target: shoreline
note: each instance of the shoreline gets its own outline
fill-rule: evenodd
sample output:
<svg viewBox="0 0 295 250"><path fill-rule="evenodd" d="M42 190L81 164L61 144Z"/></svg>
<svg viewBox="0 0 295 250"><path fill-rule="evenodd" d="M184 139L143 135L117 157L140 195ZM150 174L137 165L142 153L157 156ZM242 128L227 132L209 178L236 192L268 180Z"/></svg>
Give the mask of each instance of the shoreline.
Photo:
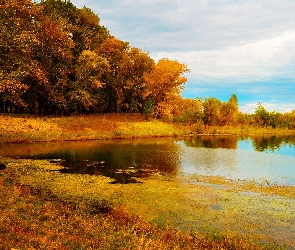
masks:
<svg viewBox="0 0 295 250"><path fill-rule="evenodd" d="M136 114L104 114L76 116L62 117L39 117L28 115L22 115L0 114L0 144L12 143L16 144L21 143L50 142L80 141L103 140L111 140L165 137L185 137L208 136L240 136L263 135L278 135L295 134L295 130L262 128L240 126L208 127L203 126L201 133L198 125L192 124L180 124L170 123L155 119L146 120L143 116Z"/></svg>
<svg viewBox="0 0 295 250"><path fill-rule="evenodd" d="M105 244L113 240L117 244L127 244L124 237L134 237L134 232L128 228L139 227L143 235L137 235L132 242L136 247L144 239L143 247L159 246L159 242L165 242L166 246L174 247L186 244L205 246L204 241L209 249L219 249L221 245L233 249L240 249L241 244L247 249L284 249L284 245L294 247L292 232L287 229L288 220L293 220L295 187L275 185L263 185L249 181L234 180L213 176L192 176L182 179L174 178L157 175L150 179L142 179L141 185L110 184L107 178L98 176L66 175L57 173L59 166L52 164L45 160L13 159L0 157L0 162L5 161L8 167L0 172L0 187L13 195L14 204L3 194L3 199L0 203L0 207L4 212L4 220L7 221L7 226L3 224L4 231L13 228L9 236L13 237L14 224L10 224L9 217L13 216L24 229L21 234L23 238L20 244L36 240L25 229L37 223L42 234L37 242L42 242L43 235L50 235L54 231L47 225L51 223L55 224L55 214L60 214L58 233L71 232L79 233L75 227L65 229L62 225L69 222L58 209L52 208L52 212L47 212L47 206L62 205L61 210L68 209L67 205L75 207L70 212L71 223L82 214L80 220L84 226L83 231L90 227L100 219L100 224L111 226ZM3 138L10 139L5 144L22 144L56 142L91 141L171 137L182 137L194 127L167 123L157 120L146 121L137 115L97 115L66 117L27 117L8 115L0 115L0 129L6 128L0 137L0 146L4 144ZM230 127L220 128L208 128L216 133L208 134L187 134L186 137L205 136L245 136L258 135L263 136L295 134L295 131L261 129L257 128L242 128L253 133L239 134L233 132L241 132L242 127L234 128ZM191 218L197 218L199 226L194 233L199 235L198 241L193 235L180 227L172 234L172 223L191 227ZM80 246L94 237L83 236ZM61 236L59 243L63 250L65 236ZM98 236L101 229L99 227L90 233ZM281 222L286 226L283 230L276 229ZM149 233L152 227L155 234L151 240ZM22 136L30 141L15 141ZM173 235L169 242L165 240L167 234ZM29 219L21 219L25 210ZM122 235L123 240L112 237L118 234ZM14 241L7 240L11 247L15 247ZM177 215L171 222L170 213ZM99 211L101 209L111 209L107 213ZM118 223L125 226L117 231ZM9 206L15 207L11 216ZM181 204L173 203L173 200L181 201ZM268 217L265 212L265 203L267 207ZM267 231L270 223L272 232ZM153 201L151 208L147 201ZM41 209L45 214L38 215ZM131 223L125 227L126 220ZM243 233L243 228L247 228L247 232ZM36 141L37 137L45 140ZM93 136L102 135L98 139ZM263 246L265 242L269 248ZM280 239L282 235L287 238ZM49 243L54 242L48 238ZM34 192L41 195L35 196ZM23 195L29 200L24 200ZM269 216L274 219L269 221ZM181 235L181 239L176 237Z"/></svg>

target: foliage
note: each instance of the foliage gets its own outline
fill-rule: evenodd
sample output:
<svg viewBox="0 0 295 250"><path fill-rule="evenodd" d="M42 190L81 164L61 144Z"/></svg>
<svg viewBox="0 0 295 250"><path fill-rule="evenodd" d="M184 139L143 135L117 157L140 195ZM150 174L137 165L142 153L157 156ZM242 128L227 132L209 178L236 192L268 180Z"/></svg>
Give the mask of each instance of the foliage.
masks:
<svg viewBox="0 0 295 250"><path fill-rule="evenodd" d="M219 125L221 118L221 106L222 104L220 100L216 98L211 97L205 99L203 104L204 112L204 124L211 126L212 125L214 126Z"/></svg>
<svg viewBox="0 0 295 250"><path fill-rule="evenodd" d="M174 99L181 94L180 93L181 89L183 89L183 85L187 80L183 74L189 71L188 70L187 66L176 61L172 61L164 58L158 61L158 63L154 66L153 70L149 72L144 75L145 85L144 97L147 101L150 98L152 98L155 108L156 115L160 116L166 116L171 117L173 114L171 105L175 104Z"/></svg>
<svg viewBox="0 0 295 250"><path fill-rule="evenodd" d="M238 100L235 94L230 96L227 102L223 102L218 99L213 97L205 98L203 102L199 97L197 100L189 99L182 99L178 101L174 101L177 107L173 117L173 121L178 123L179 122L192 124L193 122L196 128L195 131L200 131L197 133L203 133L206 129L210 133L217 134L211 129L214 127L219 127L218 130L221 131L223 126L241 127L241 131L236 133L247 133L250 127L273 129L287 129L291 130L295 128L295 111L287 113L282 113L274 111L270 112L263 107L262 103L258 103L254 114L243 113L239 111ZM206 128L201 128L203 123Z"/></svg>
<svg viewBox="0 0 295 250"><path fill-rule="evenodd" d="M177 104L177 110L176 114L173 119L174 122L190 123L190 124L194 123L203 122L202 121L204 114L203 105L202 100L199 98L195 100L191 99L180 99L178 103Z"/></svg>
<svg viewBox="0 0 295 250"><path fill-rule="evenodd" d="M141 49L130 46L129 42L123 41L111 35L107 29L101 25L99 16L87 7L78 8L67 0L41 0L40 4L30 0L2 0L0 6L0 112L8 113L29 113L37 115L61 115L99 113L139 113L149 117L163 118L167 121L195 124L193 131L200 131L210 130L210 126L252 126L270 128L280 128L295 129L295 112L282 114L275 111L269 112L259 102L255 114L244 114L239 111L237 96L234 94L225 102L213 97L202 99L183 99L180 94L187 80L185 74L189 72L187 65L174 60L163 58L156 62L150 57L148 52Z"/></svg>
<svg viewBox="0 0 295 250"><path fill-rule="evenodd" d="M154 61L148 53L138 48L131 47L128 43L110 35L107 29L100 25L100 18L87 7L78 8L69 1L59 0L42 0L40 4L27 0L15 1L10 0L1 2L0 9L0 29L1 33L0 44L0 112L29 112L33 114L64 114L98 112L115 112L142 113L145 104L149 98L145 94L150 88L150 82L147 77L151 72L159 72L153 76L160 77L159 70L170 71L159 81L163 85L167 83L167 89L161 89L163 97L176 93L177 85L185 84L186 78L180 77L186 70L185 66L177 62L166 59L159 62L156 66ZM160 101L163 107L164 98L154 98L155 111ZM153 98L159 96L158 92Z"/></svg>

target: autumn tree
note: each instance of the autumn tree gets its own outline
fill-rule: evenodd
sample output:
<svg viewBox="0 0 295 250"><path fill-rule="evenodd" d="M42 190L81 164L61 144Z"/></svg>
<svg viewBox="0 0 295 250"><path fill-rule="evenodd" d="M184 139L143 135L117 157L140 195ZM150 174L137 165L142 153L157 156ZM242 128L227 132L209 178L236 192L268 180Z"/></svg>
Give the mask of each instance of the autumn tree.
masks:
<svg viewBox="0 0 295 250"><path fill-rule="evenodd" d="M221 114L220 121L221 125L233 125L237 122L237 118L239 110L238 105L238 100L235 94L232 94L228 101L221 104L221 108L220 112Z"/></svg>
<svg viewBox="0 0 295 250"><path fill-rule="evenodd" d="M188 70L186 65L167 59L162 59L155 63L148 53L138 48L131 47L128 43L111 36L106 28L100 25L100 18L87 7L77 8L68 0L42 0L38 4L28 0L0 0L0 110L5 112L10 111L24 111L24 109L36 114L61 114L75 112L139 112L169 117L176 115L179 111L179 104L182 100L180 93L186 80L184 75Z"/></svg>
<svg viewBox="0 0 295 250"><path fill-rule="evenodd" d="M257 105L254 116L254 121L255 125L262 127L264 127L268 126L269 122L269 113L260 102L256 104Z"/></svg>
<svg viewBox="0 0 295 250"><path fill-rule="evenodd" d="M182 64L177 61L171 60L164 58L157 62L151 71L144 74L145 87L144 92L144 98L146 102L152 99L155 109L156 115L161 116L172 116L173 104L175 97L180 95L181 91L184 87L183 85L188 79L183 75L189 71L186 65Z"/></svg>
<svg viewBox="0 0 295 250"><path fill-rule="evenodd" d="M43 82L40 86L41 81L35 81L31 78L27 79L27 82L31 84L33 95L39 99L37 101L40 108L47 112L50 110L55 113L58 110L63 111L67 109L67 103L65 96L67 89L69 78L72 73L72 62L73 58L71 50L74 46L74 44L67 31L63 29L63 27L60 22L53 20L46 16L42 17L40 25L38 29L40 43L34 47L34 51L35 59L47 75L47 82ZM47 99L47 103L43 101Z"/></svg>
<svg viewBox="0 0 295 250"><path fill-rule="evenodd" d="M151 71L154 66L154 60L150 58L149 54L137 48L131 47L126 53L124 59L122 61L120 73L120 78L124 86L122 91L123 93L123 97L122 110L129 113L141 112L143 108L143 95L145 84L143 75Z"/></svg>
<svg viewBox="0 0 295 250"><path fill-rule="evenodd" d="M109 73L103 76L103 80L106 84L105 89L108 100L108 107L107 112L121 112L124 97L123 94L124 85L123 76L121 71L124 66L124 62L127 57L127 52L129 49L129 42L124 42L114 37L110 37L104 41L96 51L100 55L107 59L109 63L110 67Z"/></svg>
<svg viewBox="0 0 295 250"><path fill-rule="evenodd" d="M0 0L0 29L1 33L0 40L0 100L3 111L8 111L7 107L9 106L11 111L15 108L27 106L23 99L23 95L29 87L23 81L29 74L36 78L44 78L45 74L39 64L34 59L33 47L39 44L38 34L36 30L36 24L43 9L41 9L28 0L22 0L18 1L10 0Z"/></svg>
<svg viewBox="0 0 295 250"><path fill-rule="evenodd" d="M219 99L212 97L208 98L205 98L203 104L204 114L204 118L203 118L205 126L206 125L212 125L214 126L219 125L221 117L221 109L222 103Z"/></svg>
<svg viewBox="0 0 295 250"><path fill-rule="evenodd" d="M193 99L188 98L182 99L182 97L178 103L176 103L177 107L177 111L176 115L173 120L175 121L188 123L192 124L198 122L202 123L203 114L203 105L202 100L201 98Z"/></svg>
<svg viewBox="0 0 295 250"><path fill-rule="evenodd" d="M94 51L86 50L81 53L76 66L76 81L70 86L70 90L68 94L70 109L75 112L82 111L87 111L92 108L94 110L100 111L104 109L104 108L99 107L100 103L99 102L101 98L100 91L104 85L101 79L103 74L106 74L109 70L109 65L108 61L104 58L98 55Z"/></svg>
<svg viewBox="0 0 295 250"><path fill-rule="evenodd" d="M102 84L96 84L101 81L101 75L107 72L106 68L109 68L108 62L99 55L95 51L109 35L108 30L104 27L100 25L100 20L98 16L88 8L84 7L80 9L74 6L70 1L58 0L42 0L41 4L44 8L45 13L62 26L75 45L71 47L72 56L73 58L71 63L67 65L68 69L66 92L62 94L66 97L67 107L70 112L79 112L92 110L101 112L106 109L101 106L106 106L105 97L101 91ZM84 69L83 63L85 63L85 67Z"/></svg>

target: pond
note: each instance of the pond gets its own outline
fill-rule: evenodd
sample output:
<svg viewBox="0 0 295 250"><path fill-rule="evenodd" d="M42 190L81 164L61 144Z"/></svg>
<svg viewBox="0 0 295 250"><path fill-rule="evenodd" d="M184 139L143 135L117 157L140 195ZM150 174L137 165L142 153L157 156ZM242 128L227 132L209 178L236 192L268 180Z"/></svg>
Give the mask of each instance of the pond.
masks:
<svg viewBox="0 0 295 250"><path fill-rule="evenodd" d="M228 136L202 136L194 138L177 139L173 138L161 138L107 141L88 141L21 144L0 144L0 155L4 156L35 159L59 159L64 168L61 172L99 175L104 175L115 179L114 183L129 183L137 182L136 177L147 177L154 172L158 172L180 176L190 174L217 176L233 179L262 181L270 184L289 185L295 185L295 136L260 136L250 137Z"/></svg>

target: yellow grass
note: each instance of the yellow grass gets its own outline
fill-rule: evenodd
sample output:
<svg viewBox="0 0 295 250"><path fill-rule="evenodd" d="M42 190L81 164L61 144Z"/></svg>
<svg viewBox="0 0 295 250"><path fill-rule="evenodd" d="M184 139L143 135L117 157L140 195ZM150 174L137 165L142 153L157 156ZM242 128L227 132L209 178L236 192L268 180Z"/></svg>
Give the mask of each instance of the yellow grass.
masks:
<svg viewBox="0 0 295 250"><path fill-rule="evenodd" d="M146 121L143 116L136 114L116 114L88 115L64 117L38 117L27 115L8 115L2 114L0 117L0 143L13 142L40 142L77 140L98 140L109 139L132 138L154 137L181 136L197 135L197 133L215 135L241 135L264 134L270 134L295 133L289 130L248 127L239 126L235 127L226 126L222 127L202 127L201 132L194 124L190 125L181 125L160 121L162 120L153 119Z"/></svg>
<svg viewBox="0 0 295 250"><path fill-rule="evenodd" d="M285 248L272 244L262 245L257 242L260 238L255 236L255 229L259 230L259 224L251 224L253 220L249 219L244 221L245 215L239 219L239 210L243 210L247 213L256 206L247 196L238 195L241 190L238 184L232 183L231 187L239 190L218 189L198 184L190 184L191 179L184 183L179 183L177 179L157 175L150 179L144 180L142 184L123 185L119 184L109 184L110 179L99 176L75 175L63 175L56 172L60 167L44 161L2 159L8 165L5 170L0 171L0 186L2 191L0 195L0 249L151 249L281 249ZM200 227L209 229L213 228L211 232L203 233L192 231L185 232L174 228L174 225L168 226L168 218L174 214L173 220L189 219L194 215L194 223ZM254 215L254 222L256 218L264 225L264 217L258 218L264 213L263 204L259 205L259 197L252 197L257 206L253 211L261 214ZM229 208L221 211L210 208L216 202L222 204L226 202ZM238 231L239 227L247 232L252 230L255 237L251 238L241 235ZM288 214L286 209L280 216L282 221L292 218L293 214ZM226 184L226 180L213 180L207 180L212 184L221 183ZM221 229L214 230L214 222L221 225ZM275 208L279 210L284 204L274 203ZM270 216L274 217L278 214L275 209ZM268 237L265 242L272 242ZM163 225L158 227L153 224Z"/></svg>
<svg viewBox="0 0 295 250"><path fill-rule="evenodd" d="M165 123L159 120L145 121L141 115L131 115L111 114L109 115L89 115L65 117L42 117L11 115L0 115L0 142L23 142L46 141L84 140L95 140L121 138L150 137L159 136L180 136L189 134L190 132L189 127Z"/></svg>

